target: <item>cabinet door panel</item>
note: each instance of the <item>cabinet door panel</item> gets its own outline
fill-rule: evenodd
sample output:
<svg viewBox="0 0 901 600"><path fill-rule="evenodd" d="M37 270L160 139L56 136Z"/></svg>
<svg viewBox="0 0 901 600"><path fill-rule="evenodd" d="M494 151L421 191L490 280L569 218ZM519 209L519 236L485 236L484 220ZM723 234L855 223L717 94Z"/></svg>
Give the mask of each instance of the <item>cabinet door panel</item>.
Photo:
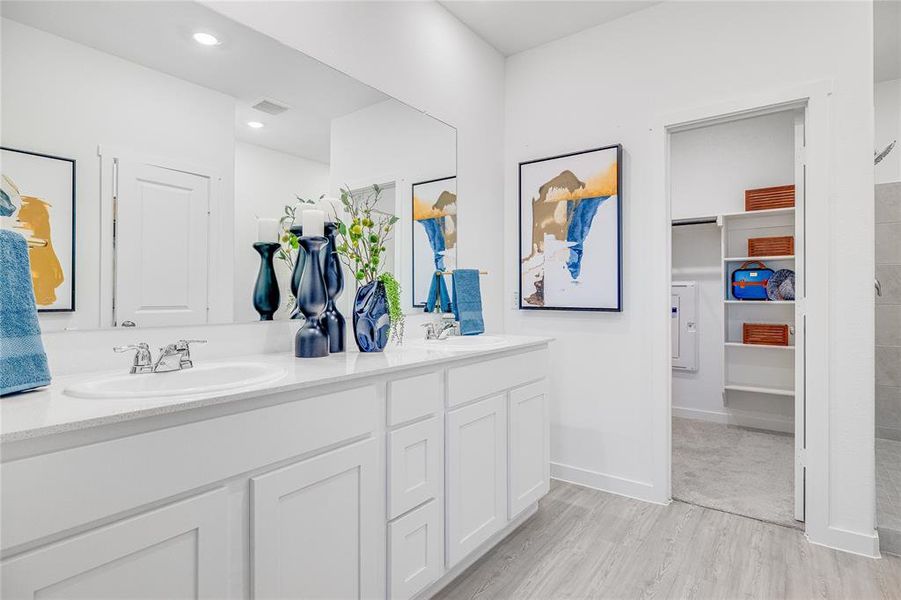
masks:
<svg viewBox="0 0 901 600"><path fill-rule="evenodd" d="M425 421L404 427L388 434L388 497L389 519L394 518L430 499L438 496L443 482L441 421L437 416Z"/></svg>
<svg viewBox="0 0 901 600"><path fill-rule="evenodd" d="M506 525L506 500L507 480L506 457L506 396L499 395L447 413L447 498L448 566L451 567Z"/></svg>
<svg viewBox="0 0 901 600"><path fill-rule="evenodd" d="M509 454L508 458L509 474L509 518L512 519L522 511L545 495L549 489L549 443L548 406L546 380L511 391L509 395Z"/></svg>
<svg viewBox="0 0 901 600"><path fill-rule="evenodd" d="M253 589L255 598L360 598L378 596L379 504L373 501L380 489L376 471L376 440L368 439L251 479L253 515L252 533L253 553Z"/></svg>
<svg viewBox="0 0 901 600"><path fill-rule="evenodd" d="M443 528L438 500L431 501L389 524L388 533L389 555L389 596L394 600L405 600L412 597L427 586L437 580L440 575L443 561L442 554Z"/></svg>
<svg viewBox="0 0 901 600"><path fill-rule="evenodd" d="M83 598L87 599L166 598L221 598L226 595L227 573L227 541L226 492L220 489L92 530L5 561L2 566L2 597L7 598Z"/></svg>

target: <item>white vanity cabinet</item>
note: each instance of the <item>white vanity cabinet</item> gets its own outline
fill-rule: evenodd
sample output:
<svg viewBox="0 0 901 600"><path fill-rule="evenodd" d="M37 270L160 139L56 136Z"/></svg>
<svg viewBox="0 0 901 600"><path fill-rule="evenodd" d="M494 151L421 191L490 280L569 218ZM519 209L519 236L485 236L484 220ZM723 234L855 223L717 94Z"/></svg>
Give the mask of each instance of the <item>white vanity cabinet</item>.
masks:
<svg viewBox="0 0 901 600"><path fill-rule="evenodd" d="M533 513L548 488L547 346L542 342L480 356L450 354L426 364L385 367L351 380L246 395L230 404L216 404L88 429L76 435L5 441L0 466L0 547L2 598L274 598L411 599L431 596Z"/></svg>

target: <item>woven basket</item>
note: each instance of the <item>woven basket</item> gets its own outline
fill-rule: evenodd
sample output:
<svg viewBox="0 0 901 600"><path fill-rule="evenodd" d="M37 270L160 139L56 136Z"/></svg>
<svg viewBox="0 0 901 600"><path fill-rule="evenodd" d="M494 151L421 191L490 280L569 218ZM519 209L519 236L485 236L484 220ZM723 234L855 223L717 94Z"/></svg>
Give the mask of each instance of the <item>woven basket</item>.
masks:
<svg viewBox="0 0 901 600"><path fill-rule="evenodd" d="M773 187L748 190L745 191L745 211L769 210L773 209L795 207L795 185L786 185Z"/></svg>
<svg viewBox="0 0 901 600"><path fill-rule="evenodd" d="M789 346L789 326L784 324L743 323L743 343L754 345L766 345Z"/></svg>
<svg viewBox="0 0 901 600"><path fill-rule="evenodd" d="M794 236L777 236L771 237L752 238L748 239L748 256L753 257L780 256L789 256L794 255Z"/></svg>

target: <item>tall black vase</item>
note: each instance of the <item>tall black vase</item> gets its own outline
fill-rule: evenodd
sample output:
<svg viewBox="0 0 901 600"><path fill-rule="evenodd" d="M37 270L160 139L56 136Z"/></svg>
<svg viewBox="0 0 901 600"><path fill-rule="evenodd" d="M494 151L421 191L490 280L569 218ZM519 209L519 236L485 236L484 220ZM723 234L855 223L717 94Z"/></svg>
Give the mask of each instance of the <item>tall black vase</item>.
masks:
<svg viewBox="0 0 901 600"><path fill-rule="evenodd" d="M306 260L306 252L301 245L298 249L293 270L291 275L290 288L295 299L295 304L290 315L289 319L299 319L303 316L299 308L299 304L296 300L298 297L298 293ZM303 227L298 225L290 227L288 230L298 238L302 237Z"/></svg>
<svg viewBox="0 0 901 600"><path fill-rule="evenodd" d="M261 259L260 266L253 293L253 306L260 316L260 321L267 321L272 319L279 306L280 294L273 264L273 258L276 252L280 247L280 243L268 242L255 242L252 247L259 253Z"/></svg>
<svg viewBox="0 0 901 600"><path fill-rule="evenodd" d="M295 335L295 356L302 358L323 357L329 355L329 336L319 320L327 304L327 297L321 259L322 252L328 243L326 237L300 237L299 242L301 247L308 255L306 260L297 295L297 306L305 318L305 322Z"/></svg>
<svg viewBox="0 0 901 600"><path fill-rule="evenodd" d="M328 240L328 245L326 249L324 258L325 262L324 273L325 286L327 295L327 303L325 309L320 318L322 326L327 332L329 337L329 353L345 352L345 340L346 322L344 316L337 310L336 301L343 291L344 287L343 271L337 251L337 224L328 221L325 225L325 234Z"/></svg>

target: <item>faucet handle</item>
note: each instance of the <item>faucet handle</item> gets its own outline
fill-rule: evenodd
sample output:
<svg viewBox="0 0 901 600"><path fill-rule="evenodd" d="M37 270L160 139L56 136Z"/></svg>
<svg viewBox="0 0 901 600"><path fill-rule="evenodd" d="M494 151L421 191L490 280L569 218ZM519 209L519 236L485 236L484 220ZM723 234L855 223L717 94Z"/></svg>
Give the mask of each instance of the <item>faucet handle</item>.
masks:
<svg viewBox="0 0 901 600"><path fill-rule="evenodd" d="M144 342L140 342L140 343L128 345L116 346L113 347L113 351L119 353L125 352L131 350L149 350L149 345Z"/></svg>

